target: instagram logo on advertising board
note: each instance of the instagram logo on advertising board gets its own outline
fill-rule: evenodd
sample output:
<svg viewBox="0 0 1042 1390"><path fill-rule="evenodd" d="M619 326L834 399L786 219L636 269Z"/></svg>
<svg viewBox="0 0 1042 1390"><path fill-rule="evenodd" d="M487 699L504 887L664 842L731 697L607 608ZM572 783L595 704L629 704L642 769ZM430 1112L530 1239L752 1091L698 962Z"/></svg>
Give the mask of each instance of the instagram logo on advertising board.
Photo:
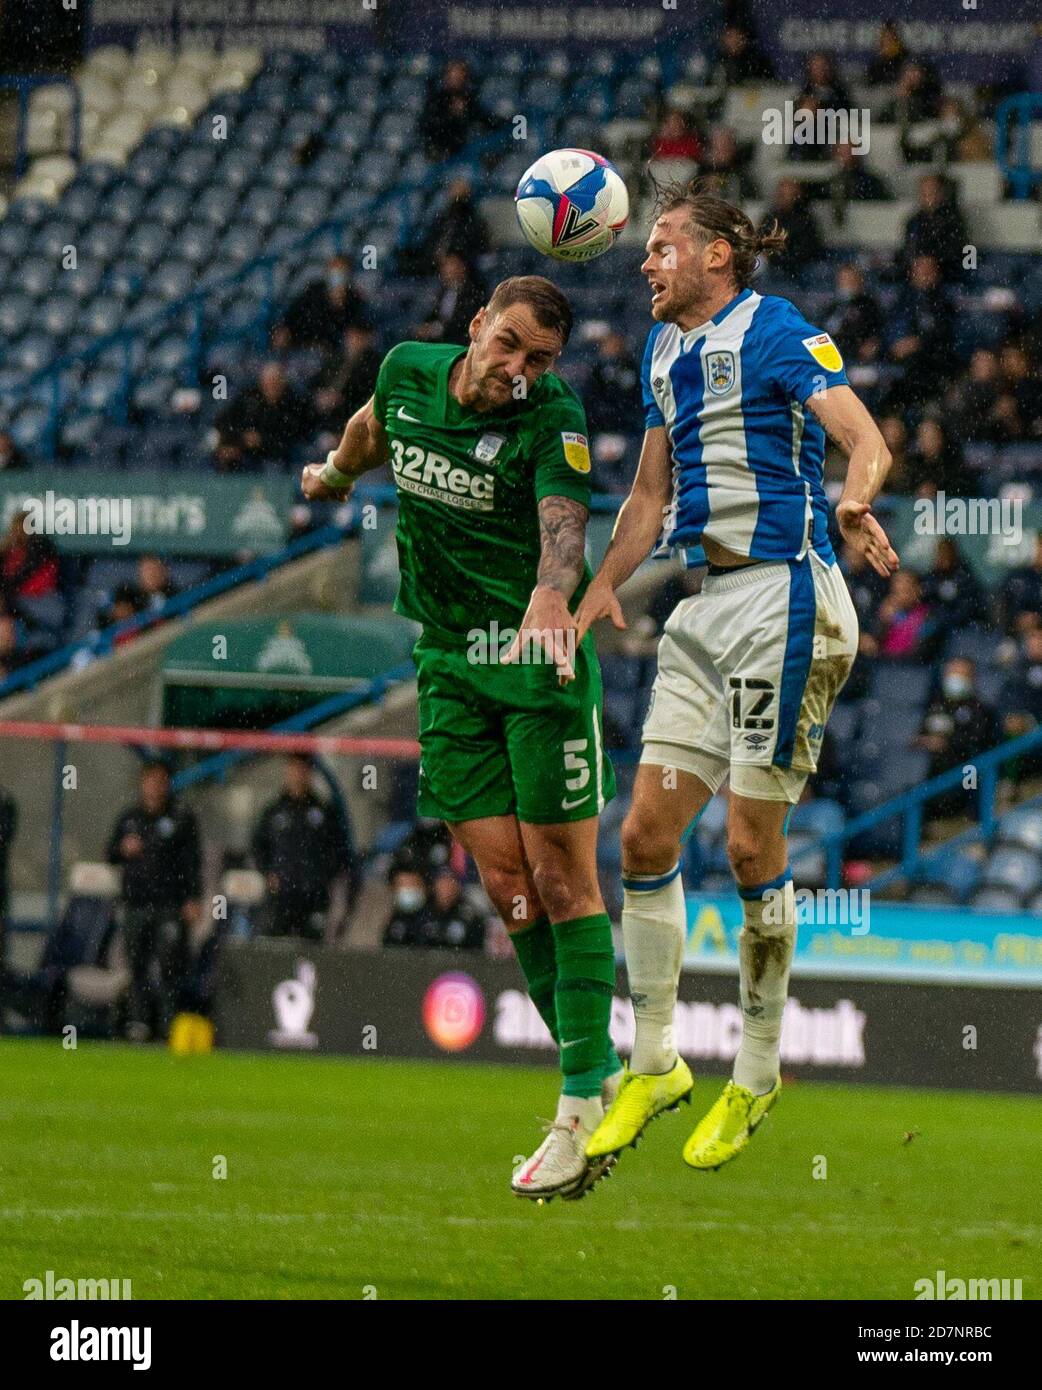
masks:
<svg viewBox="0 0 1042 1390"><path fill-rule="evenodd" d="M425 994L422 1007L423 1022L429 1037L440 1048L449 1052L463 1051L472 1044L481 1032L485 1018L485 1002L481 989L469 975L459 972L450 972L441 975L432 982Z"/></svg>

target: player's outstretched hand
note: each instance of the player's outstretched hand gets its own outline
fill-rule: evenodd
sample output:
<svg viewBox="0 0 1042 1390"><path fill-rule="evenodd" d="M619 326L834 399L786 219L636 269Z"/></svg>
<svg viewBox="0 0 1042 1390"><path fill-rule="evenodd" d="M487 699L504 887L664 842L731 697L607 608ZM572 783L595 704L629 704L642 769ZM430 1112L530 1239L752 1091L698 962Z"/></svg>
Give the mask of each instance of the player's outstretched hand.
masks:
<svg viewBox="0 0 1042 1390"><path fill-rule="evenodd" d="M537 586L532 594L519 631L506 652L500 659L502 664L540 662L552 662L556 667L561 685L575 679L576 623L562 594L555 589Z"/></svg>
<svg viewBox="0 0 1042 1390"><path fill-rule="evenodd" d="M607 585L599 584L595 578L589 586L575 614L577 629L577 643L580 643L593 623L605 617L609 618L617 630L625 630L627 626L620 604L613 589Z"/></svg>
<svg viewBox="0 0 1042 1390"><path fill-rule="evenodd" d="M321 474L324 464L318 463L306 464L302 472L301 489L306 499L311 500L345 500L351 493L351 487L341 490L334 489L321 480Z"/></svg>
<svg viewBox="0 0 1042 1390"><path fill-rule="evenodd" d="M845 541L855 549L863 553L874 570L883 577L890 577L899 567L899 559L882 527L873 515L868 504L842 499L836 506L837 521Z"/></svg>

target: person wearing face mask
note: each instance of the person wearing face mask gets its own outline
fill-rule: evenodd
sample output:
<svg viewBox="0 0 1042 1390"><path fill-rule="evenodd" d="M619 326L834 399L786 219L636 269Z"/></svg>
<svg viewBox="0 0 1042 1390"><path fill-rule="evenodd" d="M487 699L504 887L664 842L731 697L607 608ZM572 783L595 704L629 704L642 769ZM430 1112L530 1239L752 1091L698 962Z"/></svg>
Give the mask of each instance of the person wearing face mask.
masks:
<svg viewBox="0 0 1042 1390"><path fill-rule="evenodd" d="M272 332L272 347L281 351L314 347L332 356L341 352L345 334L349 328L371 328L371 318L368 305L352 284L350 262L344 256L334 256L327 262L323 278L311 282L296 296Z"/></svg>
<svg viewBox="0 0 1042 1390"><path fill-rule="evenodd" d="M430 910L431 882L427 866L412 852L405 850L398 853L392 863L389 875L392 898L391 916L384 930L383 939L384 946L418 947L427 944L428 933L433 924Z"/></svg>
<svg viewBox="0 0 1042 1390"><path fill-rule="evenodd" d="M425 921L426 935L424 944L432 948L451 949L482 950L488 922L464 893L461 881L451 869L446 868L437 873L432 884L429 908Z"/></svg>
<svg viewBox="0 0 1042 1390"><path fill-rule="evenodd" d="M917 741L930 755L928 776L932 778L952 768L969 764L975 756L994 746L1002 735L996 712L976 695L976 670L973 661L964 657L953 657L943 666L940 690L927 709ZM960 786L931 799L929 806L931 816L950 816L973 813L975 793Z"/></svg>
<svg viewBox="0 0 1042 1390"><path fill-rule="evenodd" d="M1017 737L1042 725L1042 625L1027 630L1023 637L1017 666L1004 683L1000 699L1004 735L1008 738ZM1028 776L1038 776L1042 768L1042 754L1036 753L1018 757L1014 771L1014 781Z"/></svg>

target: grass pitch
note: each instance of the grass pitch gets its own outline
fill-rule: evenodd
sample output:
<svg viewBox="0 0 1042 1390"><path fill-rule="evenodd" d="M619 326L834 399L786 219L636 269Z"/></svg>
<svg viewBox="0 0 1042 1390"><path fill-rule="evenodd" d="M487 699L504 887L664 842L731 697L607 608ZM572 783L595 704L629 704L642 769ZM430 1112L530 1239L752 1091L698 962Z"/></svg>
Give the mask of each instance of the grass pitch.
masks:
<svg viewBox="0 0 1042 1390"><path fill-rule="evenodd" d="M593 1298L680 1299L912 1298L919 1278L1022 1278L1025 1300L1042 1295L1042 1218L1038 1205L1039 1102L1027 1097L891 1090L813 1083L790 1084L740 1159L715 1174L693 1173L680 1160L681 1144L722 1083L716 1077L697 1082L693 1106L654 1122L639 1150L624 1153L613 1177L583 1201L535 1207L512 1196L508 1187L514 1157L530 1151L541 1138L536 1116L552 1113L556 1085L552 1072L447 1062L435 1064L227 1054L176 1059L162 1051L87 1044L66 1052L58 1041L0 1041L0 1299L22 1299L24 1280L43 1277L131 1279L134 1299Z"/></svg>

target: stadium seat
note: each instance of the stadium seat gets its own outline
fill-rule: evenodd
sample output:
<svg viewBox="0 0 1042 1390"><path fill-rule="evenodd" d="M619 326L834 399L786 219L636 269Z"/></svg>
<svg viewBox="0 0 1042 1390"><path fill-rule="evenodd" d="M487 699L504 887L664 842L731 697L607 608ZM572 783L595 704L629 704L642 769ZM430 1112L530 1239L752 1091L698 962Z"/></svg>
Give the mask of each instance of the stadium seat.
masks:
<svg viewBox="0 0 1042 1390"><path fill-rule="evenodd" d="M1042 882L1042 861L1037 853L1018 848L1001 846L993 851L984 867L981 880L984 886L1007 889L1018 894L1022 900L1037 890Z"/></svg>
<svg viewBox="0 0 1042 1390"><path fill-rule="evenodd" d="M1015 914L1020 911L1022 899L1017 893L997 887L985 887L978 890L970 899L968 905L973 911L985 913L1002 914Z"/></svg>

